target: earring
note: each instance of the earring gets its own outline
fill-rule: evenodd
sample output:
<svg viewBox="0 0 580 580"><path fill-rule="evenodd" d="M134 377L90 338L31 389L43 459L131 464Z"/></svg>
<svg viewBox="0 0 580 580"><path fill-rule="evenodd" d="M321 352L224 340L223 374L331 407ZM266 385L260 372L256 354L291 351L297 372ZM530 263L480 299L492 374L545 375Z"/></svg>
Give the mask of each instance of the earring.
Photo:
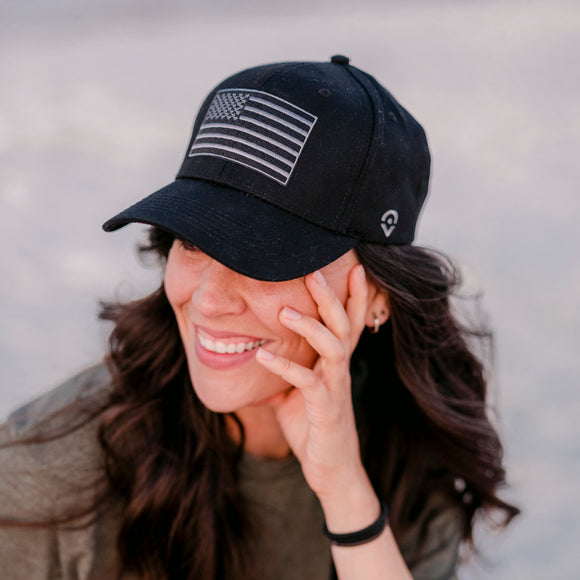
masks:
<svg viewBox="0 0 580 580"><path fill-rule="evenodd" d="M369 330L372 334L376 334L379 332L380 326L380 321L378 317L375 313L373 313L374 319L374 325L371 329L369 326Z"/></svg>

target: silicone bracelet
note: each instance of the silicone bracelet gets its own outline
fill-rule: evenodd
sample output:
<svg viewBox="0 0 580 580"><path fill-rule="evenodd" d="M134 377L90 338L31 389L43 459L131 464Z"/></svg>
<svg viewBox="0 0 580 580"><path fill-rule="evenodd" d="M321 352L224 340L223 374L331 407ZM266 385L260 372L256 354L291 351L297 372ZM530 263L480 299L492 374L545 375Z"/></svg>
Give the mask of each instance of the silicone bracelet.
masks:
<svg viewBox="0 0 580 580"><path fill-rule="evenodd" d="M388 520L388 510L386 504L381 501L381 512L377 520L369 526L361 530L355 532L340 534L335 534L329 531L325 523L323 527L323 532L325 536L329 538L334 545L341 546L357 546L372 541L380 535L386 527Z"/></svg>

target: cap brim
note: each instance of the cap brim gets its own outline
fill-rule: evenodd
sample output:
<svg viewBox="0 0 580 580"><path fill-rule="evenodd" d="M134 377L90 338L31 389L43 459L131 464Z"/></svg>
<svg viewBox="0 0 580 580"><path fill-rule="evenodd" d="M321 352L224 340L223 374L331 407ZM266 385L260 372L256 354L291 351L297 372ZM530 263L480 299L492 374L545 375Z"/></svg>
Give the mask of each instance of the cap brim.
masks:
<svg viewBox="0 0 580 580"><path fill-rule="evenodd" d="M267 281L283 281L300 277L331 263L357 245L357 239L332 232L308 222L255 197L224 186L196 179L181 178L149 196L110 219L103 226L104 231L113 231L133 222L137 222L157 226L197 246L204 252L233 270L251 278Z"/></svg>

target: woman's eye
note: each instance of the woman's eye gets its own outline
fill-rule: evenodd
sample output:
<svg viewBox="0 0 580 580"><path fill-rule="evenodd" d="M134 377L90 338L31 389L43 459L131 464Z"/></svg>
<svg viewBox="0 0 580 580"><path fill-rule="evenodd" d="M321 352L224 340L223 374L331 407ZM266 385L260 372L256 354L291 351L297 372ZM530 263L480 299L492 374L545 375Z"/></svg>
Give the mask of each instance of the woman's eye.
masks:
<svg viewBox="0 0 580 580"><path fill-rule="evenodd" d="M180 240L180 244L183 250L187 252L199 252L199 248L195 245L183 240Z"/></svg>

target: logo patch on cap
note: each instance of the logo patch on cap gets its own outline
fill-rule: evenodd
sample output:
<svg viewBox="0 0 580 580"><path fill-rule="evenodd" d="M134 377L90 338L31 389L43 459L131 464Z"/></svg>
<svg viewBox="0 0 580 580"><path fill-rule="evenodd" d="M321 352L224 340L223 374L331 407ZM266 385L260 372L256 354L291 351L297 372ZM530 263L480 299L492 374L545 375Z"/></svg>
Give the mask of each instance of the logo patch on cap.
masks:
<svg viewBox="0 0 580 580"><path fill-rule="evenodd" d="M313 127L317 120L316 116L282 99L261 91L246 89L225 89L218 92L212 102L189 152L189 157L205 155L224 158L259 172L284 185L287 184Z"/></svg>
<svg viewBox="0 0 580 580"><path fill-rule="evenodd" d="M391 235L395 228L398 221L399 216L397 211L391 209L384 213L381 219L381 226L387 239Z"/></svg>

